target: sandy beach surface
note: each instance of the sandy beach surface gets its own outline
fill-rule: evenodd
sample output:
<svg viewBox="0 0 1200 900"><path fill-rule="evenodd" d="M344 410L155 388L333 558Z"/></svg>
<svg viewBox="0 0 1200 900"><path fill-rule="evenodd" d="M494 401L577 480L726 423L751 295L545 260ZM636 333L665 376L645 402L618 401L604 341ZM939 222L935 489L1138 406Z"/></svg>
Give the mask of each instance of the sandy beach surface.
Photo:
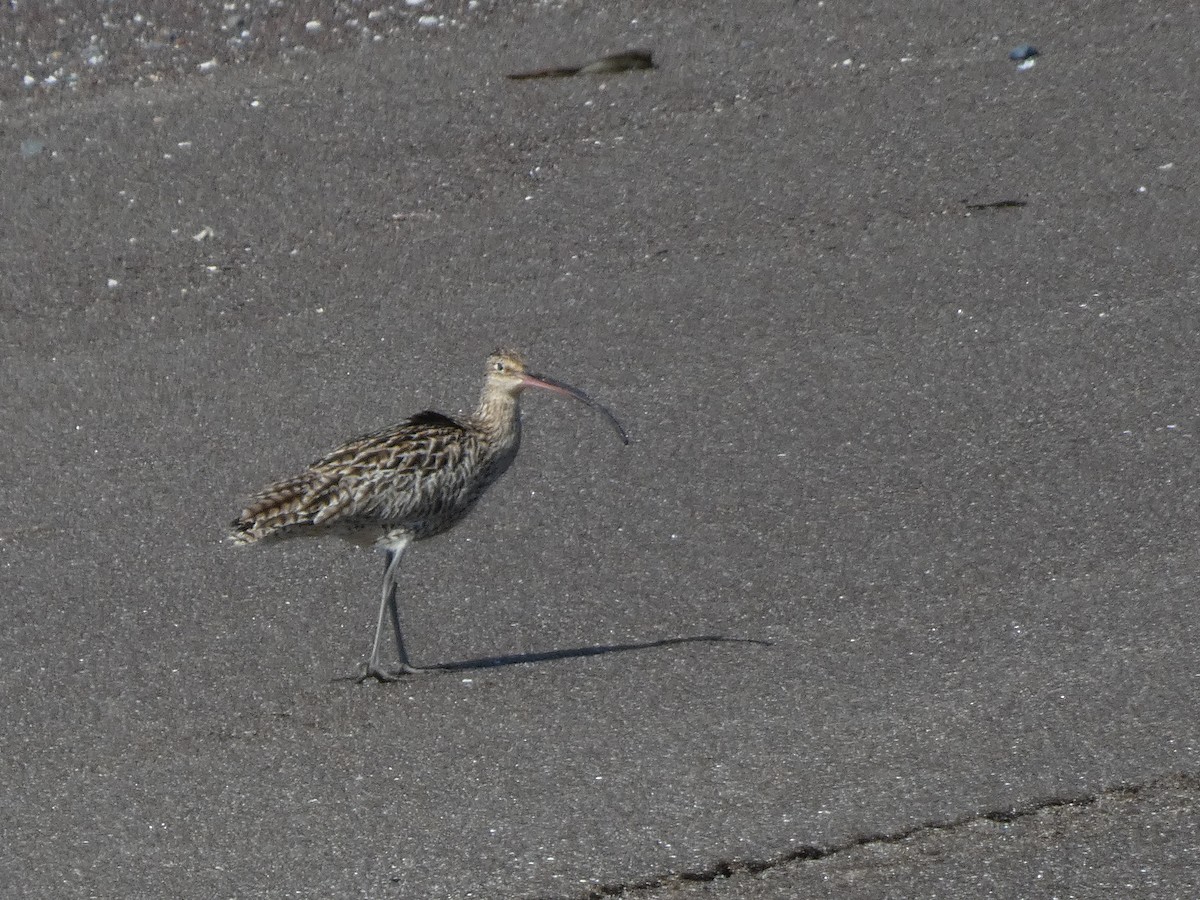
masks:
<svg viewBox="0 0 1200 900"><path fill-rule="evenodd" d="M0 12L0 583L0 897L588 898L1193 897L1200 895L1200 688L1197 304L1197 8L1183 3L705 2L327 3L9 2ZM227 526L251 492L351 438L431 407L452 415L473 409L489 350L522 348L534 367L580 386L612 408L634 437L627 448L586 408L549 395L526 397L522 453L468 520L405 556L400 603L413 660L445 669L390 685L340 681L363 663L375 625L381 559L331 540L232 548ZM506 75L649 49L656 69L516 81ZM1008 52L1026 42L1040 51L1023 65Z"/></svg>

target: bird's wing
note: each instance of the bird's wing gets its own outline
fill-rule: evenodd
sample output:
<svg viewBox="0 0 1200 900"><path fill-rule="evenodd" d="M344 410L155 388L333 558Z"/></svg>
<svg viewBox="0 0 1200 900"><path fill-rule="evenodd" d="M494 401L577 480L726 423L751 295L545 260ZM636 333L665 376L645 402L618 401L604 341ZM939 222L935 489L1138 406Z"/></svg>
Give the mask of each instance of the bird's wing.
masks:
<svg viewBox="0 0 1200 900"><path fill-rule="evenodd" d="M257 494L235 522L234 540L254 541L294 525L327 525L342 521L367 520L398 522L428 514L444 496L466 483L475 435L457 421L438 413L424 412L398 425L352 439L311 464L305 472L273 484Z"/></svg>
<svg viewBox="0 0 1200 900"><path fill-rule="evenodd" d="M375 518L396 521L420 515L422 510L439 491L451 489L465 474L465 459L472 434L455 420L435 412L423 412L401 424L351 441L314 463L309 469L317 478L316 489L324 501L323 507L312 519L318 525L342 519Z"/></svg>

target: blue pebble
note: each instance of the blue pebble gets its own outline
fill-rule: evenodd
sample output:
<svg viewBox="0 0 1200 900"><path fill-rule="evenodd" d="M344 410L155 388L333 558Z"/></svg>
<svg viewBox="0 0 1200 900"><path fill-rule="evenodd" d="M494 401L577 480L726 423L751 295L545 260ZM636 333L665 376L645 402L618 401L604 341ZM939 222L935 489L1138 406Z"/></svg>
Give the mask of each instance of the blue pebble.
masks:
<svg viewBox="0 0 1200 900"><path fill-rule="evenodd" d="M1020 61L1032 58L1038 56L1039 52L1036 47L1028 43L1024 43L1017 46L1008 53L1009 60Z"/></svg>

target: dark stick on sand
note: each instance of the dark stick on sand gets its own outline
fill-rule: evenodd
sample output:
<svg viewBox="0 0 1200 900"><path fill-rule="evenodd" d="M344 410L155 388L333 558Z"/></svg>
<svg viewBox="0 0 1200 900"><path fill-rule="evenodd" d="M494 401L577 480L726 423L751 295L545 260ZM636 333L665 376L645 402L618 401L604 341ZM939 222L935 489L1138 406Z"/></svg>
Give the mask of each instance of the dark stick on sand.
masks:
<svg viewBox="0 0 1200 900"><path fill-rule="evenodd" d="M655 68L651 51L636 50L605 56L579 66L556 67L506 75L509 79L518 80L565 77L577 75L608 74Z"/></svg>

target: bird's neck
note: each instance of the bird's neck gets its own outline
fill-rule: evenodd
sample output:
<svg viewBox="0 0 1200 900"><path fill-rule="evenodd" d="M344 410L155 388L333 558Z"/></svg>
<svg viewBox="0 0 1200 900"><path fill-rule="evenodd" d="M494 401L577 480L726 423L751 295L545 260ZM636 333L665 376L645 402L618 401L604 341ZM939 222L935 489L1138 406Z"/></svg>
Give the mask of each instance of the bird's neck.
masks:
<svg viewBox="0 0 1200 900"><path fill-rule="evenodd" d="M472 424L487 436L490 442L496 445L505 445L518 442L520 438L520 417L518 397L506 391L485 388L478 407L472 419Z"/></svg>

